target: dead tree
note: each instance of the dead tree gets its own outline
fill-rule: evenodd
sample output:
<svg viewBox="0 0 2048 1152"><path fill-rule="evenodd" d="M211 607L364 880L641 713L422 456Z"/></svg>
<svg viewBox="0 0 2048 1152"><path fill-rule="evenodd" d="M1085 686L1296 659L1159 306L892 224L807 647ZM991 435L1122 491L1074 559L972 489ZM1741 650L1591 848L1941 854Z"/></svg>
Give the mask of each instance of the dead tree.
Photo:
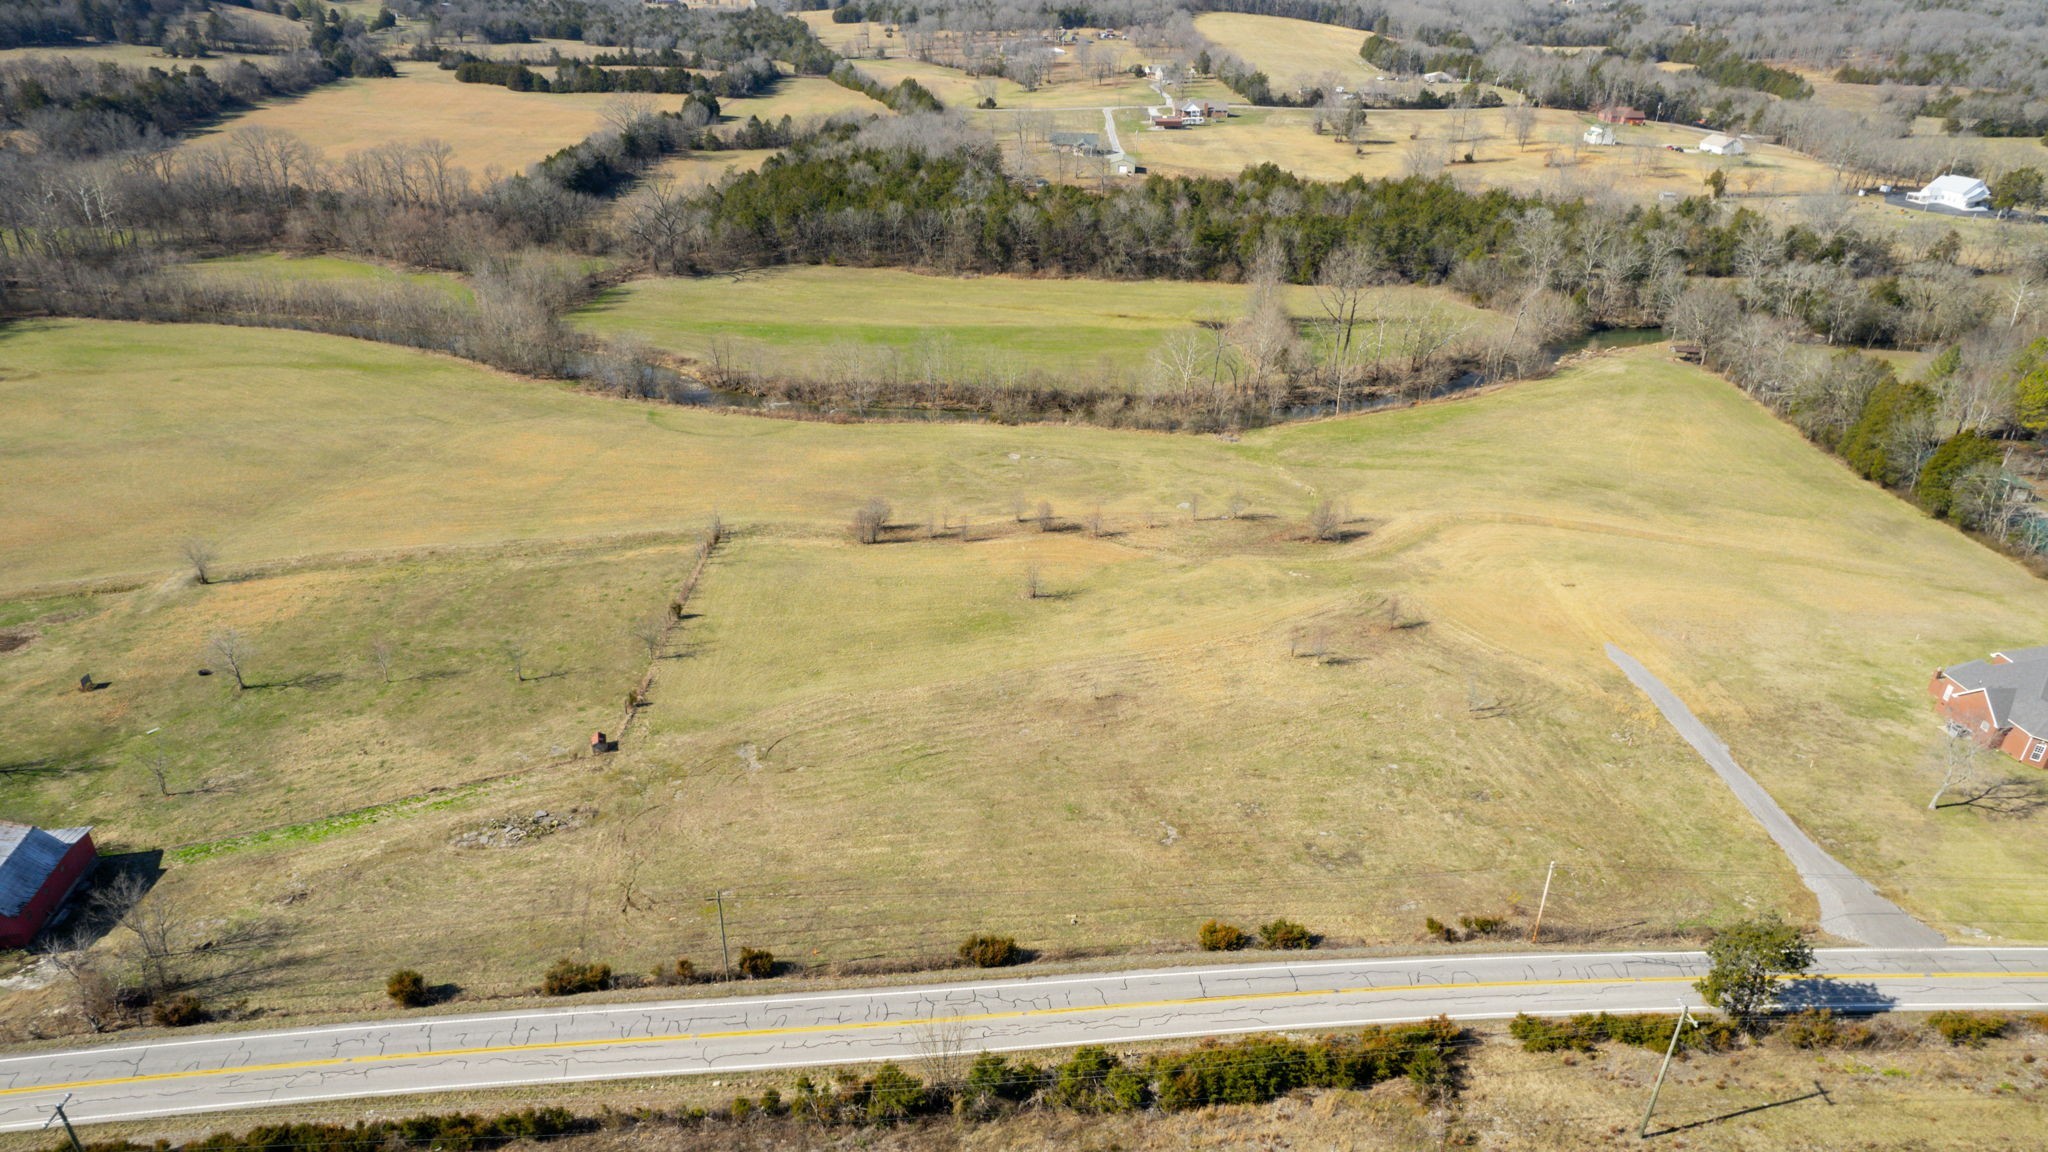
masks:
<svg viewBox="0 0 2048 1152"><path fill-rule="evenodd" d="M667 634L666 622L658 615L641 621L632 629L632 636L645 649L649 662L653 661L659 657L660 651Z"/></svg>
<svg viewBox="0 0 2048 1152"><path fill-rule="evenodd" d="M1025 570L1023 590L1026 599L1034 600L1043 597L1043 588L1040 568L1036 565L1031 565Z"/></svg>
<svg viewBox="0 0 2048 1152"><path fill-rule="evenodd" d="M253 648L237 629L228 628L213 632L208 639L208 650L229 672L238 691L246 690L245 665L253 654Z"/></svg>
<svg viewBox="0 0 2048 1152"><path fill-rule="evenodd" d="M523 668L527 650L523 643L515 639L507 639L501 643L500 650L515 678L515 683L523 683L525 679Z"/></svg>
<svg viewBox="0 0 2048 1152"><path fill-rule="evenodd" d="M1048 501L1042 501L1037 505L1036 522L1037 530L1041 532L1051 531L1055 524L1052 507Z"/></svg>
<svg viewBox="0 0 2048 1152"><path fill-rule="evenodd" d="M175 963L185 931L185 920L181 909L168 893L152 891L149 882L135 872L123 872L109 882L99 886L93 895L93 903L108 917L131 933L140 952L146 992L153 997L175 986L178 976Z"/></svg>
<svg viewBox="0 0 2048 1152"><path fill-rule="evenodd" d="M181 554L190 568L197 583L205 585L212 583L213 566L217 558L217 549L209 542L195 538L188 538L181 544Z"/></svg>
<svg viewBox="0 0 2048 1152"><path fill-rule="evenodd" d="M383 683L391 683L393 665L395 660L395 646L387 639L379 639L371 643L369 654L372 661L378 669Z"/></svg>
<svg viewBox="0 0 2048 1152"><path fill-rule="evenodd" d="M1324 542L1335 540L1341 535L1343 526L1347 518L1342 507L1327 497L1318 501L1310 511L1307 524L1309 539Z"/></svg>

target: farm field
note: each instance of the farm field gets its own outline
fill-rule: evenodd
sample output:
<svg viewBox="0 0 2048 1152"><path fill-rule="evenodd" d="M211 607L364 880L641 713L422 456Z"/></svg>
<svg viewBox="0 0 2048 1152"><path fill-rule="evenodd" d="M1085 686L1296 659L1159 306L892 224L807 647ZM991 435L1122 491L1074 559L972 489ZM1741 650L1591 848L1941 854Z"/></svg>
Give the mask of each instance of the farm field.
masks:
<svg viewBox="0 0 2048 1152"><path fill-rule="evenodd" d="M1178 131L1151 130L1137 112L1117 114L1125 151L1152 170L1168 174L1233 175L1252 164L1270 161L1306 178L1338 181L1349 177L1396 178L1418 171L1447 173L1461 185L1573 197L1590 193L1651 200L1664 191L1698 195L1707 176L1717 168L1727 171L1730 193L1738 195L1801 194L1832 190L1834 174L1825 165L1786 148L1760 144L1747 156L1728 158L1667 151L1665 144L1694 148L1703 134L1665 124L1619 129L1617 147L1583 146L1578 138L1592 118L1561 110L1538 109L1527 146L1516 143L1506 110L1372 110L1357 147L1313 132L1311 112L1297 110L1242 110L1224 122ZM1469 150L1476 162L1450 164Z"/></svg>
<svg viewBox="0 0 2048 1152"><path fill-rule="evenodd" d="M596 93L547 94L514 92L498 86L457 82L454 74L430 63L401 61L396 79L350 79L328 85L296 98L277 101L223 122L215 131L193 136L182 148L211 148L223 133L247 126L294 133L330 160L384 143L441 140L453 148L453 162L479 177L493 169L510 174L590 135L601 125L601 111L614 96ZM681 96L660 98L662 108L680 107Z"/></svg>
<svg viewBox="0 0 2048 1152"><path fill-rule="evenodd" d="M778 153L780 149L747 149L710 152L694 152L687 155L668 158L654 169L653 175L670 179L685 187L699 187L717 183L729 173L756 171L769 157Z"/></svg>
<svg viewBox="0 0 2048 1152"><path fill-rule="evenodd" d="M401 271L365 261L340 257L263 255L213 258L193 262L185 267L187 274L203 280L254 284L271 283L407 283L440 287L454 295L468 297L469 289L457 278L441 274Z"/></svg>
<svg viewBox="0 0 2048 1152"><path fill-rule="evenodd" d="M762 97L721 100L721 115L728 121L743 121L751 115L765 120L778 120L786 115L799 122L809 119L821 119L844 113L869 114L888 114L887 107L863 94L821 77L803 77L785 76L774 92Z"/></svg>
<svg viewBox="0 0 2048 1152"><path fill-rule="evenodd" d="M994 278L953 279L886 269L787 267L734 276L640 279L609 292L581 313L581 324L602 334L634 336L675 355L704 361L721 339L756 372L823 376L849 351L941 358L949 368L1054 373L1106 383L1133 384L1162 340L1172 333L1198 330L1197 324L1227 322L1242 313L1247 290L1241 286L1184 282ZM1503 323L1501 316L1465 304L1449 292L1407 286L1380 291L1372 310L1400 318L1435 308L1476 335ZM1286 288L1288 310L1303 321L1321 316L1312 288Z"/></svg>
<svg viewBox="0 0 2048 1152"><path fill-rule="evenodd" d="M1327 74L1334 74L1347 84L1370 79L1380 73L1357 54L1369 35L1367 31L1284 17L1208 11L1195 17L1195 29L1211 42L1239 56L1267 74L1277 89L1290 90Z"/></svg>
<svg viewBox="0 0 2048 1152"><path fill-rule="evenodd" d="M925 956L985 927L1051 951L1181 945L1202 918L1292 915L1340 941L1412 942L1423 916L1526 912L1547 859L1563 864L1549 913L1560 934L1652 934L1765 906L1812 914L1776 849L1600 655L1611 639L1664 675L1815 837L1914 911L1953 932L2037 939L2048 850L2027 826L1928 810L1926 670L2031 635L2048 591L2027 572L1855 479L1721 381L1642 348L1469 400L1211 439L1058 427L788 422L602 399L405 350L295 332L36 321L0 329L0 516L15 535L0 563L0 620L27 642L0 656L4 807L40 823L95 823L112 851L170 847L164 891L220 927L204 994L279 1009L370 1007L386 969L420 963L478 993L522 990L555 955L575 951L632 969L717 947L703 893L725 887L735 941L815 965ZM656 661L654 688L618 754L574 758L650 665L631 631L666 604L714 507L733 531ZM543 810L571 825L516 849L455 847L466 833ZM193 672L222 627L248 639L250 691ZM1354 518L1346 544L1303 543L1298 523L1318 495L1345 499ZM893 543L855 546L843 524L870 495L893 503ZM222 581L199 587L179 574L178 541L195 535L219 545ZM1069 531L1017 521L1043 499ZM172 796L160 796L148 769L161 746ZM390 683L374 657L379 639L395 644ZM1099 505L1107 535L1071 529Z"/></svg>
<svg viewBox="0 0 2048 1152"><path fill-rule="evenodd" d="M12 61L65 58L94 63L110 63L133 68L188 69L194 65L211 68L245 60L261 66L269 57L264 55L223 52L199 59L179 58L166 55L157 46L111 42L60 46L31 46L0 49L0 66Z"/></svg>

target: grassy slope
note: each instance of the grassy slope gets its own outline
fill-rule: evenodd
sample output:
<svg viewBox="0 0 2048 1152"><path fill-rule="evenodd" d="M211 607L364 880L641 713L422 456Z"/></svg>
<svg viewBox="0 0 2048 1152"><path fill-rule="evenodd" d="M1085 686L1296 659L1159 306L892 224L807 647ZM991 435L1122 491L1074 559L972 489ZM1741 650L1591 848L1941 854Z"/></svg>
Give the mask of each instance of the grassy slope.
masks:
<svg viewBox="0 0 2048 1152"><path fill-rule="evenodd" d="M328 85L298 97L273 102L224 122L218 130L194 136L184 148L216 146L222 134L248 125L295 133L330 160L385 143L439 140L452 146L454 163L481 177L491 167L512 173L590 135L601 125L601 109L614 97L599 93L550 94L513 92L493 85L459 83L454 74L429 63L400 61L397 79L351 79ZM681 96L656 97L657 106L668 111L680 106Z"/></svg>
<svg viewBox="0 0 2048 1152"><path fill-rule="evenodd" d="M933 335L949 343L944 356L961 367L990 366L1058 372L1074 377L1117 375L1127 380L1140 375L1153 352L1171 332L1194 330L1197 321L1228 321L1242 312L1246 291L1242 286L1154 281L1045 280L996 277L959 280L894 270L821 267L781 268L734 277L643 279L613 291L583 313L583 323L600 333L633 335L677 354L702 359L720 336L736 339L757 369L824 374L837 346L851 345L911 352ZM1375 306L1399 315L1437 303L1478 331L1499 318L1430 289L1384 291ZM1294 288L1287 293L1291 313L1305 320L1321 316L1312 289Z"/></svg>
<svg viewBox="0 0 2048 1152"><path fill-rule="evenodd" d="M0 760L52 764L0 782L6 810L39 821L94 821L118 844L175 843L511 772L498 783L359 829L306 834L180 866L172 887L214 914L280 931L271 967L233 987L266 1003L367 1003L370 973L428 955L476 989L521 985L553 951L580 947L636 966L716 942L695 896L727 885L741 941L820 961L920 953L980 925L1052 947L1180 940L1201 916L1293 914L1338 937L1407 940L1422 915L1494 911L1531 898L1546 858L1566 863L1551 911L1559 926L1680 923L1749 905L1806 906L1774 850L1599 654L1611 638L1663 673L1822 842L1940 924L2037 937L2043 848L2032 827L1926 810L1927 668L2031 636L2048 596L2036 579L1848 475L1719 381L1639 351L1472 401L1212 440L1076 429L793 424L591 399L422 355L305 334L48 322L5 330L0 519L19 529L0 586L133 573L140 590L44 603L40 639L0 660L9 725ZM741 532L715 563L633 740L610 762L530 771L610 718L641 663L623 634L678 575L683 533L715 505ZM195 644L221 622L242 627L300 687L234 695L188 674ZM969 518L999 538L854 548L842 539L845 510L879 491L910 521ZM600 810L596 823L516 852L456 853L446 841L486 817L578 804ZM158 801L140 770L143 729L169 720L179 772L234 788ZM255 577L201 590L169 580L176 539L205 532ZM1341 548L1298 543L1292 523L1316 492L1345 495L1371 533ZM1073 516L1100 502L1118 535L1036 534L1007 523L1013 493ZM382 687L360 654L370 637L403 636L407 671L454 674ZM507 633L531 638L547 680L513 686L492 649ZM486 550L392 561L368 553L440 543ZM1301 634L1327 635L1333 663L1288 656ZM1232 489L1273 518L1213 519ZM116 685L87 697L64 690L87 667ZM1056 596L1027 602L1018 591L1033 564Z"/></svg>
<svg viewBox="0 0 2048 1152"><path fill-rule="evenodd" d="M1233 52L1267 74L1276 86L1293 87L1332 72L1345 82L1366 79L1375 74L1358 54L1369 33L1359 30L1291 18L1219 12L1201 14L1195 18L1196 30L1213 43Z"/></svg>

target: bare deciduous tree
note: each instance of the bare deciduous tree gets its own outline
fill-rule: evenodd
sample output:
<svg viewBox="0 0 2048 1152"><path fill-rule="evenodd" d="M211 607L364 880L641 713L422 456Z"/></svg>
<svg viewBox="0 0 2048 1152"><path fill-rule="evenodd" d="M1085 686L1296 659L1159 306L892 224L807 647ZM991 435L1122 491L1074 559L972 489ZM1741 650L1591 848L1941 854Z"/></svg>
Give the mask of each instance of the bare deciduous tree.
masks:
<svg viewBox="0 0 2048 1152"><path fill-rule="evenodd" d="M387 638L379 638L371 643L369 653L372 663L378 668L381 680L387 684L391 682L396 653L395 645Z"/></svg>
<svg viewBox="0 0 2048 1152"><path fill-rule="evenodd" d="M79 939L58 940L53 938L38 946L41 957L65 977L70 987L73 1008L94 1033L103 1032L118 1026L122 1015L117 988L113 980L101 970L98 960Z"/></svg>
<svg viewBox="0 0 2048 1152"><path fill-rule="evenodd" d="M880 542L887 528L891 510L889 504L880 497L872 497L855 511L852 523L852 532L858 543L873 544Z"/></svg>
<svg viewBox="0 0 2048 1152"><path fill-rule="evenodd" d="M1037 507L1035 521L1037 530L1041 532L1051 531L1055 525L1055 521L1051 504L1047 501L1040 501Z"/></svg>
<svg viewBox="0 0 2048 1152"><path fill-rule="evenodd" d="M667 635L667 622L658 615L639 621L632 629L632 637L644 648L648 660L653 661L659 657L662 645Z"/></svg>
<svg viewBox="0 0 2048 1152"><path fill-rule="evenodd" d="M1023 583L1024 598L1034 600L1040 598L1043 594L1043 586L1040 568L1034 564L1026 568Z"/></svg>
<svg viewBox="0 0 2048 1152"><path fill-rule="evenodd" d="M238 691L248 688L245 676L246 664L253 654L253 647L237 629L227 628L213 632L209 637L207 647L209 653L228 670Z"/></svg>
<svg viewBox="0 0 2048 1152"><path fill-rule="evenodd" d="M1332 499L1324 498L1317 501L1309 513L1307 524L1309 538L1316 541L1328 541L1336 539L1340 534L1344 524L1348 518L1343 508Z"/></svg>
<svg viewBox="0 0 2048 1152"><path fill-rule="evenodd" d="M213 567L217 557L217 549L210 542L196 538L189 538L181 543L181 554L190 568L197 583L205 585L212 583Z"/></svg>
<svg viewBox="0 0 2048 1152"><path fill-rule="evenodd" d="M120 872L110 880L97 886L91 899L97 910L130 932L140 952L146 992L153 996L175 986L178 976L175 965L185 933L186 920L179 905L167 892L153 891L149 882L136 872Z"/></svg>

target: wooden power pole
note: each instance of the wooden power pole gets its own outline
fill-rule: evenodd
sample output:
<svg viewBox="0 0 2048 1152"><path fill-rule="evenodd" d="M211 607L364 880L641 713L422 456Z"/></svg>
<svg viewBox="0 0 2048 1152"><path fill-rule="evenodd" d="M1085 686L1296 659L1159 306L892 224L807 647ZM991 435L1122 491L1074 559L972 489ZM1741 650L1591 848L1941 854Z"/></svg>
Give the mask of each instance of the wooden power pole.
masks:
<svg viewBox="0 0 2048 1152"><path fill-rule="evenodd" d="M1556 865L1554 860L1549 863L1536 917L1530 935L1530 943L1536 943L1540 935L1540 929Z"/></svg>
<svg viewBox="0 0 2048 1152"><path fill-rule="evenodd" d="M1639 1130L1639 1139L1646 1139L1652 1116L1663 1084L1678 1041L1683 1028L1692 1022L1689 1015L1689 1009L1681 1004L1681 1012L1674 1026L1673 1032Z"/></svg>

